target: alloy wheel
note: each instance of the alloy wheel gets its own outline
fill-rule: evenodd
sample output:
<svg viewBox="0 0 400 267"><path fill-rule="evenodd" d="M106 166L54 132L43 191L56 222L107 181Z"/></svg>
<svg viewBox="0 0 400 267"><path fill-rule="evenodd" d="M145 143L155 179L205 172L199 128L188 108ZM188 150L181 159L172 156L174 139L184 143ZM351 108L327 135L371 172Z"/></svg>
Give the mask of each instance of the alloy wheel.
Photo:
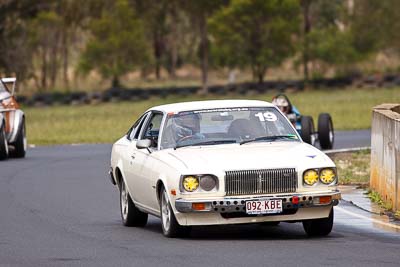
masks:
<svg viewBox="0 0 400 267"><path fill-rule="evenodd" d="M126 191L126 186L124 181L122 181L121 186L121 213L124 221L126 221L127 220L129 208L128 203L128 195L129 197L127 190Z"/></svg>
<svg viewBox="0 0 400 267"><path fill-rule="evenodd" d="M162 208L162 220L163 228L164 228L167 233L170 227L171 218L171 214L169 206L169 201L165 191L164 191L162 195L161 210Z"/></svg>

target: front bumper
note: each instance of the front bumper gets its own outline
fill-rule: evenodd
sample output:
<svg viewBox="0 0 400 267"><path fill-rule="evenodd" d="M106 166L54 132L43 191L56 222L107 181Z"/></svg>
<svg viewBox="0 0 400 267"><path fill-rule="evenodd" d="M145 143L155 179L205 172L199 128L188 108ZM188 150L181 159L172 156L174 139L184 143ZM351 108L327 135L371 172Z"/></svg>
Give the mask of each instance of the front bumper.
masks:
<svg viewBox="0 0 400 267"><path fill-rule="evenodd" d="M275 215L291 215L296 213L299 209L308 208L330 206L336 206L341 198L341 195L339 191L335 190L335 191L312 193L306 193L279 195L269 196L271 195L252 197L227 197L211 199L184 199L180 198L175 200L175 206L177 211L183 213L220 213L224 218L247 217L254 215L246 215L246 201L264 199L282 199L283 212ZM321 197L330 197L330 201L322 203L320 201ZM201 203L205 208L200 210L194 208L196 205Z"/></svg>

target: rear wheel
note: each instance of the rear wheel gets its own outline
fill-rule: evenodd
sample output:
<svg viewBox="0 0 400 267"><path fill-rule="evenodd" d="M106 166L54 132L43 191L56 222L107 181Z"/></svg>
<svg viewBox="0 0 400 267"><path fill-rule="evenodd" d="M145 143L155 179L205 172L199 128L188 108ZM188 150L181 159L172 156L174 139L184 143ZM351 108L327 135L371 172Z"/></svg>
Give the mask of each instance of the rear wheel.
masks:
<svg viewBox="0 0 400 267"><path fill-rule="evenodd" d="M190 234L191 228L191 227L186 226L182 226L178 223L171 207L169 199L166 190L162 187L160 198L160 205L161 217L162 229L164 236L171 238L182 236L186 236Z"/></svg>
<svg viewBox="0 0 400 267"><path fill-rule="evenodd" d="M308 236L314 237L321 236L327 236L331 231L333 226L334 214L333 207L331 210L328 218L316 219L311 220L303 221L303 227Z"/></svg>
<svg viewBox="0 0 400 267"><path fill-rule="evenodd" d="M148 214L145 213L139 210L135 205L132 200L126 187L125 181L121 180L120 187L120 204L121 216L123 224L124 225L128 227L144 227L147 223L148 218Z"/></svg>
<svg viewBox="0 0 400 267"><path fill-rule="evenodd" d="M25 120L23 117L23 119L18 130L17 135L16 141L13 144L15 149L13 150L11 154L12 156L17 158L21 158L25 157L27 146L26 130L25 125Z"/></svg>
<svg viewBox="0 0 400 267"><path fill-rule="evenodd" d="M5 124L3 123L0 129L0 160L4 160L8 158L9 153L7 140L6 137L5 128Z"/></svg>
<svg viewBox="0 0 400 267"><path fill-rule="evenodd" d="M309 144L314 145L315 141L314 133L315 133L314 123L312 117L310 116L302 116L301 119L301 137L303 140L305 142Z"/></svg>
<svg viewBox="0 0 400 267"><path fill-rule="evenodd" d="M320 145L322 149L330 149L333 147L334 139L334 131L332 119L329 113L322 113L319 115L318 122L318 137Z"/></svg>

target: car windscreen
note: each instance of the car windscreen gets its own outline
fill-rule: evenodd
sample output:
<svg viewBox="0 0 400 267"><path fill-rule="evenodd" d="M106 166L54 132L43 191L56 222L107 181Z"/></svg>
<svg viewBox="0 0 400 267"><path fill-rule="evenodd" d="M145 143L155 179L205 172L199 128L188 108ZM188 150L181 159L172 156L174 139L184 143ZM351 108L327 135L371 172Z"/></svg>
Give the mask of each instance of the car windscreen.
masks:
<svg viewBox="0 0 400 267"><path fill-rule="evenodd" d="M254 141L273 141L277 140L292 141L299 141L297 133L282 114L275 107L241 107L239 108L225 108L202 110L187 111L168 115L165 123L160 145L161 149L184 146L197 145L209 145L227 143L244 143Z"/></svg>

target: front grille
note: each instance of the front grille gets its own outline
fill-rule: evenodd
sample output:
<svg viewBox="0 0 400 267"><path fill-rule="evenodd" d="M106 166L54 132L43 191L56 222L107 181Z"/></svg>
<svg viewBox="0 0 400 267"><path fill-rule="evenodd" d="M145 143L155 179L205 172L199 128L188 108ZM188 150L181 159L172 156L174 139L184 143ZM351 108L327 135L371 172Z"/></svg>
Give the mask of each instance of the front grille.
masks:
<svg viewBox="0 0 400 267"><path fill-rule="evenodd" d="M289 193L296 192L297 186L297 174L295 168L285 168L281 169L272 169L252 170L230 171L226 171L225 180L225 187L227 196L241 195L262 194L285 193Z"/></svg>

